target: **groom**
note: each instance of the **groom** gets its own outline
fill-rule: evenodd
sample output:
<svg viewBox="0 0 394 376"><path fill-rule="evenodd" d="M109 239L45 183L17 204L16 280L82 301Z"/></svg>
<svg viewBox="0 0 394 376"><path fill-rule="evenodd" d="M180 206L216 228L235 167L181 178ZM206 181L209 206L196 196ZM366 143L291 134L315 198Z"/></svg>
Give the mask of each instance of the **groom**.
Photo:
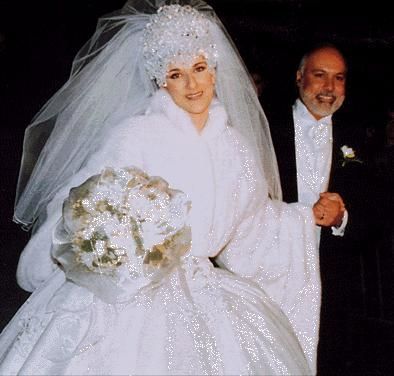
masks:
<svg viewBox="0 0 394 376"><path fill-rule="evenodd" d="M299 202L316 207L321 192L337 192L336 199L342 199L346 208L336 220L329 223L321 223L317 230L320 235L320 264L322 284L322 300L319 347L318 352L318 374L333 374L346 371L346 358L351 349L349 341L351 315L361 309L361 289L357 285L359 258L359 250L366 245L366 238L362 237L367 233L368 203L367 188L363 163L358 158L357 138L354 129L348 129L347 124L332 116L342 105L345 99L346 87L347 66L343 55L335 46L326 44L315 47L303 56L296 73L296 82L298 89L298 97L292 107L277 109L268 118L278 162L284 202ZM326 193L320 196L330 195Z"/></svg>

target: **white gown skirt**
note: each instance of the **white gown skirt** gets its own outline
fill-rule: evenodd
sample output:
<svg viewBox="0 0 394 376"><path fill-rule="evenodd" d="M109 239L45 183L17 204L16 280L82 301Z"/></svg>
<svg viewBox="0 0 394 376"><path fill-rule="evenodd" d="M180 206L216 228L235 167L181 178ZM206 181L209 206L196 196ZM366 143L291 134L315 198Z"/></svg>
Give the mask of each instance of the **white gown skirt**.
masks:
<svg viewBox="0 0 394 376"><path fill-rule="evenodd" d="M105 303L88 290L65 280L64 274L59 270L40 288L34 292L3 331L0 337L0 375L178 375L229 375L242 374L265 375L311 375L306 358L286 316L265 294L262 290L249 281L212 266L208 259L202 259L196 265L179 267L159 283L149 285L141 289L128 302L116 305Z"/></svg>

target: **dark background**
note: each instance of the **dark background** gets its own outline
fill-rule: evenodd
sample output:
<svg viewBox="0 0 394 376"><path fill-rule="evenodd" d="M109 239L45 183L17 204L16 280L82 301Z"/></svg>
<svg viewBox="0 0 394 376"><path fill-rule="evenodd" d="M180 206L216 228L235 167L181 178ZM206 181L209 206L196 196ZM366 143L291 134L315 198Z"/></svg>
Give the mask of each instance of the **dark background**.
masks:
<svg viewBox="0 0 394 376"><path fill-rule="evenodd" d="M394 109L394 52L394 16L389 1L371 1L364 3L360 1L254 0L214 0L210 2L228 30L250 70L260 70L265 85L262 100L263 107L271 109L280 101L290 102L294 96L294 74L299 59L305 48L317 41L332 41L342 48L348 58L349 72L347 99L342 110L351 114L370 144L377 148L382 146L384 129L389 111ZM73 56L94 31L98 17L121 7L125 0L46 0L26 1L0 0L0 122L1 126L0 149L0 329L5 325L29 294L19 288L14 280L18 257L29 235L12 222L14 194L21 154L24 129L34 115L51 95L68 79ZM389 225L387 236L376 243L376 247L367 254L360 255L361 272L358 286L363 296L363 306L348 334L354 346L354 352L349 359L347 374L389 375L393 365L394 342L393 231Z"/></svg>

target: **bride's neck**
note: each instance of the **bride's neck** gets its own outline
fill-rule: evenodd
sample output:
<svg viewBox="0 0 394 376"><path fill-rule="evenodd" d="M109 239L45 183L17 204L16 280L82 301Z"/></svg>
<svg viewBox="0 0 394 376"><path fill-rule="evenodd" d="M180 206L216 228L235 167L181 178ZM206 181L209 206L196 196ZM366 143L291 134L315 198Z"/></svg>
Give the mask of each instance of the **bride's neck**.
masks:
<svg viewBox="0 0 394 376"><path fill-rule="evenodd" d="M201 133L205 126L208 119L209 113L207 110L206 112L199 114L190 114L191 118L192 121L194 125L198 132L199 133Z"/></svg>

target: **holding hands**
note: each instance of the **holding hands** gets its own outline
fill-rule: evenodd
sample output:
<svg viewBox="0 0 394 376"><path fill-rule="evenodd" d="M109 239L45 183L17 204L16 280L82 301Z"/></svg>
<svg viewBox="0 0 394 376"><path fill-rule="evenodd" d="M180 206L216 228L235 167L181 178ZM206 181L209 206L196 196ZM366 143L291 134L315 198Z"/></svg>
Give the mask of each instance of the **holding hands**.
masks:
<svg viewBox="0 0 394 376"><path fill-rule="evenodd" d="M318 201L313 205L313 211L315 219L316 224L320 226L338 226L341 224L345 211L345 205L340 195L336 193L324 192L320 193L320 197Z"/></svg>

